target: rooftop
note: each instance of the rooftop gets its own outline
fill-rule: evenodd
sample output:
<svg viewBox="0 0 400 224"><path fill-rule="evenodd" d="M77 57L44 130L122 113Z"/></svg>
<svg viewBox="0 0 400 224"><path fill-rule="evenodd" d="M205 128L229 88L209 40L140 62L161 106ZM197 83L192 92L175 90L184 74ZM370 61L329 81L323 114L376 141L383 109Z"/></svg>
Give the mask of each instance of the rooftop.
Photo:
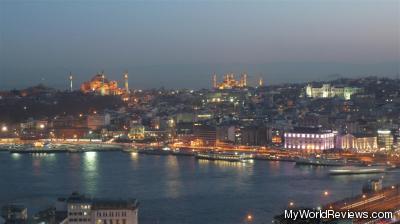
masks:
<svg viewBox="0 0 400 224"><path fill-rule="evenodd" d="M126 199L118 199L96 198L91 198L77 192L74 192L66 200L67 203L87 203L91 204L93 210L106 209L136 209L139 205L138 201L135 199L130 198Z"/></svg>

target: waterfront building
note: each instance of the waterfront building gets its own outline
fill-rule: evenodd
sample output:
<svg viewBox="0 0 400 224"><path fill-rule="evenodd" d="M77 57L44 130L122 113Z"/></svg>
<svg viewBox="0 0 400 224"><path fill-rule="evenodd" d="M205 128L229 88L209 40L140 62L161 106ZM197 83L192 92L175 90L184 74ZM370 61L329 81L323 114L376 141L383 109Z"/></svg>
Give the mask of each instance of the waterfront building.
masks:
<svg viewBox="0 0 400 224"><path fill-rule="evenodd" d="M272 127L268 133L272 132L271 133L271 140L272 144L277 145L275 146L280 145L281 145L283 141L281 131L278 129L272 129Z"/></svg>
<svg viewBox="0 0 400 224"><path fill-rule="evenodd" d="M336 148L344 150L355 150L355 151L360 153L375 152L378 150L377 140L377 136L368 134L360 134L356 133L358 134L352 134L338 135L336 138Z"/></svg>
<svg viewBox="0 0 400 224"><path fill-rule="evenodd" d="M257 146L266 145L270 141L268 133L269 131L267 127L254 125L249 125L251 126L241 126L236 129L235 138L235 143L240 145Z"/></svg>
<svg viewBox="0 0 400 224"><path fill-rule="evenodd" d="M18 224L27 223L28 217L28 215L27 208L21 205L11 204L10 205L6 205L2 207L1 216L5 219L6 223L11 223Z"/></svg>
<svg viewBox="0 0 400 224"><path fill-rule="evenodd" d="M216 133L218 142L223 143L234 143L236 139L236 126L234 125L219 125L216 130Z"/></svg>
<svg viewBox="0 0 400 224"><path fill-rule="evenodd" d="M335 133L330 130L323 130L318 127L294 127L293 131L289 131L284 134L284 148L291 149L304 150L308 152L316 152L334 148L334 143Z"/></svg>
<svg viewBox="0 0 400 224"><path fill-rule="evenodd" d="M307 97L312 98L331 98L338 97L346 100L350 100L350 99L353 94L361 92L361 89L356 87L337 87L333 86L330 84L322 84L322 86L316 86L318 87L313 86L310 84L308 84L305 89L306 95Z"/></svg>
<svg viewBox="0 0 400 224"><path fill-rule="evenodd" d="M200 142L201 142L201 145L206 146L215 146L216 144L216 135L217 137L216 131L216 127L213 126L200 123L195 123L193 127L194 138Z"/></svg>
<svg viewBox="0 0 400 224"><path fill-rule="evenodd" d="M128 135L130 139L139 140L141 140L145 138L145 126L144 126L141 124L132 124Z"/></svg>
<svg viewBox="0 0 400 224"><path fill-rule="evenodd" d="M65 201L67 209L67 216L62 223L65 224L138 224L138 204L137 200L133 199L120 200L108 199L103 199L91 198L81 195L77 193L74 193Z"/></svg>
<svg viewBox="0 0 400 224"><path fill-rule="evenodd" d="M393 145L393 136L390 130L386 129L380 129L377 131L378 135L378 145L380 149L381 150L388 151L392 149Z"/></svg>

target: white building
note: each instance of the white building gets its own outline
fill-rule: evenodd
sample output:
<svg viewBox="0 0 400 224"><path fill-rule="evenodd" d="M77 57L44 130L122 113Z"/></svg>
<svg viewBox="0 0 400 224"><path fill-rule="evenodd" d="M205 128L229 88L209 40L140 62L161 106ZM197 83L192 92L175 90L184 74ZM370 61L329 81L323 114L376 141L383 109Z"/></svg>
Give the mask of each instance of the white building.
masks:
<svg viewBox="0 0 400 224"><path fill-rule="evenodd" d="M138 202L134 199L121 200L99 199L88 198L83 195L78 194L74 193L66 200L67 214L67 218L61 223L70 224L138 224Z"/></svg>
<svg viewBox="0 0 400 224"><path fill-rule="evenodd" d="M357 152L361 153L376 152L378 149L377 141L377 137L376 136L361 134L345 134L347 135L343 135L337 136L336 141L336 148L337 148L345 150L354 150Z"/></svg>
<svg viewBox="0 0 400 224"><path fill-rule="evenodd" d="M337 97L342 98L346 100L350 100L350 99L353 94L361 92L361 88L351 87L338 87L332 86L329 84L323 84L319 87L315 87L309 84L310 85L307 85L305 89L306 91L306 96L312 98L330 98Z"/></svg>
<svg viewBox="0 0 400 224"><path fill-rule="evenodd" d="M295 127L293 131L287 132L284 135L284 148L289 149L304 150L310 152L316 152L334 148L335 144L334 143L335 134L330 130L322 130L317 127Z"/></svg>

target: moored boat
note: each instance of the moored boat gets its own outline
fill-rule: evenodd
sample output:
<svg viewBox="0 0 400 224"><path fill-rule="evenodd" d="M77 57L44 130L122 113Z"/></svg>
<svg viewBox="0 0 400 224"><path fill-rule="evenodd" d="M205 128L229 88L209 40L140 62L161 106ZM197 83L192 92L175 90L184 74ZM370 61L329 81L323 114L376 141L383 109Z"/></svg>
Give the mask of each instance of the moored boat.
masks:
<svg viewBox="0 0 400 224"><path fill-rule="evenodd" d="M188 149L176 149L172 150L171 154L173 155L182 156L194 156L195 154L196 153L192 150Z"/></svg>
<svg viewBox="0 0 400 224"><path fill-rule="evenodd" d="M171 150L168 148L150 148L146 149L139 149L137 152L141 154L154 155L171 155Z"/></svg>
<svg viewBox="0 0 400 224"><path fill-rule="evenodd" d="M370 168L352 167L348 167L350 168L333 169L329 170L329 174L332 175L348 175L365 174L375 174L387 172L385 168Z"/></svg>
<svg viewBox="0 0 400 224"><path fill-rule="evenodd" d="M234 152L236 153L217 152L208 152L202 153L204 152L200 152L195 155L196 160L197 159L214 160L219 160L231 162L244 162L251 161L253 160L253 156L248 154L240 153Z"/></svg>
<svg viewBox="0 0 400 224"><path fill-rule="evenodd" d="M344 159L330 159L318 157L308 157L304 158L299 158L295 159L296 165L305 165L324 166L345 166L347 163L348 162Z"/></svg>

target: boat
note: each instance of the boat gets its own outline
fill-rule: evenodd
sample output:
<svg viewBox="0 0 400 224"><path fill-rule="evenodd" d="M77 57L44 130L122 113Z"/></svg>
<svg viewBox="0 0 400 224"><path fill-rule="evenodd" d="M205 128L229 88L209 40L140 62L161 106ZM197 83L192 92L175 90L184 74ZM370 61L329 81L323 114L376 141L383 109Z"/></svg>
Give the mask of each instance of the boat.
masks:
<svg viewBox="0 0 400 224"><path fill-rule="evenodd" d="M276 161L293 162L295 162L295 157L283 155L271 155L257 154L259 155L255 155L254 159L257 160L261 160Z"/></svg>
<svg viewBox="0 0 400 224"><path fill-rule="evenodd" d="M181 149L177 148L179 149L175 149L171 151L172 156L173 155L180 156L194 156L195 154L193 150L187 149Z"/></svg>
<svg viewBox="0 0 400 224"><path fill-rule="evenodd" d="M130 146L132 147L123 148L122 151L125 152L130 153L134 152L138 152L138 150L137 146Z"/></svg>
<svg viewBox="0 0 400 224"><path fill-rule="evenodd" d="M348 162L344 159L331 159L319 157L305 157L307 158L302 157L304 158L299 158L295 159L296 165L305 165L324 166L345 166L347 163Z"/></svg>
<svg viewBox="0 0 400 224"><path fill-rule="evenodd" d="M251 161L253 160L253 156L248 154L240 153L234 152L236 153L217 152L208 152L202 153L204 152L200 152L195 155L196 160L197 159L214 160L218 160L232 162L246 162Z"/></svg>
<svg viewBox="0 0 400 224"><path fill-rule="evenodd" d="M172 154L170 149L168 148L149 148L147 149L139 149L137 152L141 154L154 155L170 155Z"/></svg>
<svg viewBox="0 0 400 224"><path fill-rule="evenodd" d="M58 145L54 145L50 143L46 143L48 144L40 144L26 145L26 146L22 148L12 149L8 152L13 153L53 153L68 152L68 149L67 149L63 147L59 147Z"/></svg>
<svg viewBox="0 0 400 224"><path fill-rule="evenodd" d="M352 167L348 167L350 168L333 169L329 170L329 174L332 175L348 175L365 174L375 174L387 172L385 168L370 168Z"/></svg>

